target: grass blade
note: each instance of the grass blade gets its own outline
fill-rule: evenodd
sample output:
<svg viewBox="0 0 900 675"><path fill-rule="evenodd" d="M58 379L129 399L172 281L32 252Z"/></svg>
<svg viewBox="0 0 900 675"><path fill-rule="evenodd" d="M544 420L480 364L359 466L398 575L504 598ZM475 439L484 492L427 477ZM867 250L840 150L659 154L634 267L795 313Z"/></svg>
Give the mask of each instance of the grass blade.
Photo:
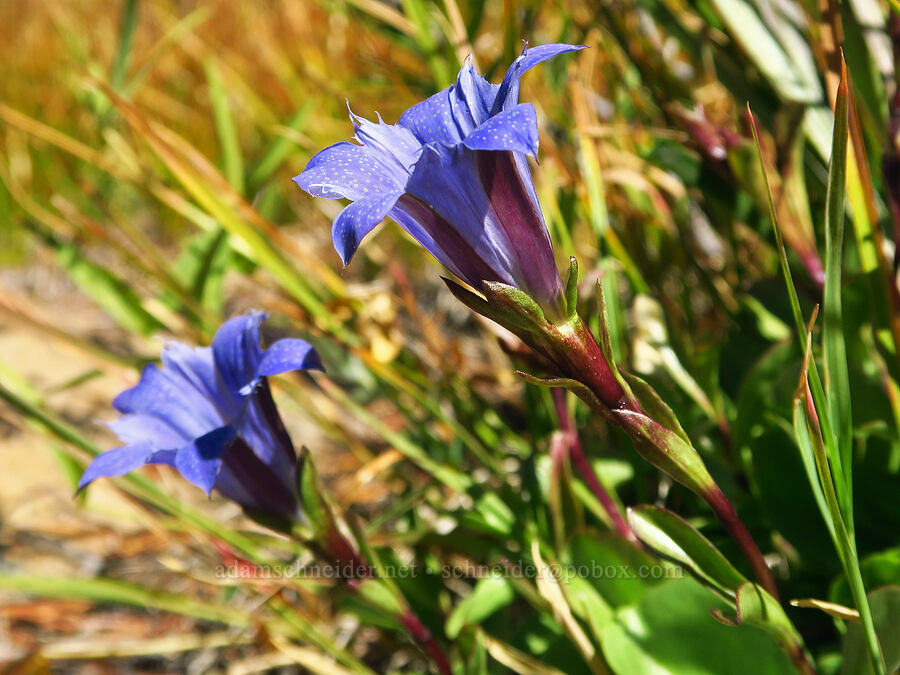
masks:
<svg viewBox="0 0 900 675"><path fill-rule="evenodd" d="M120 39L115 61L111 73L111 84L114 89L120 90L125 82L133 37L137 22L138 0L126 0L122 12L120 27Z"/></svg>
<svg viewBox="0 0 900 675"><path fill-rule="evenodd" d="M831 470L842 475L842 480L836 480L836 486L845 522L851 534L853 530L852 495L852 427L850 393L845 340L843 332L841 286L844 227L844 210L847 163L848 131L848 105L849 91L845 64L842 60L842 75L836 99L832 151L828 174L825 222L825 241L826 245L824 303L823 310L824 318L823 339L826 392L833 432L836 436L839 462Z"/></svg>
<svg viewBox="0 0 900 675"><path fill-rule="evenodd" d="M216 129L219 137L224 173L229 183L238 193L243 194L244 190L244 170L240 144L234 120L229 104L227 91L224 86L220 71L214 60L208 59L205 63L205 69Z"/></svg>

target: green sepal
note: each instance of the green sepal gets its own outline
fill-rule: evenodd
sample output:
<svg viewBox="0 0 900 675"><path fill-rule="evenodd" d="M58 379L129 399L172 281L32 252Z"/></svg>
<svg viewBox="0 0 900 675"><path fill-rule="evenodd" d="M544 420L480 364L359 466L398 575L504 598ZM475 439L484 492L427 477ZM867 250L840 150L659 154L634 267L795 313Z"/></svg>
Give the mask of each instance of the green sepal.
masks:
<svg viewBox="0 0 900 675"><path fill-rule="evenodd" d="M288 535L295 532L300 531L298 528L302 529L302 525L273 515L263 510L254 509L246 507L241 508L245 516L251 520L262 526L277 532Z"/></svg>
<svg viewBox="0 0 900 675"><path fill-rule="evenodd" d="M398 597L396 590L382 579L370 578L364 580L356 586L356 591L367 603L391 617L398 617L403 615L407 609L403 603Z"/></svg>
<svg viewBox="0 0 900 675"><path fill-rule="evenodd" d="M547 321L541 308L528 294L519 289L500 282L483 282L484 294L491 305L500 306L524 328L529 329L544 325Z"/></svg>
<svg viewBox="0 0 900 675"><path fill-rule="evenodd" d="M659 395L648 383L638 376L626 372L621 374L629 385L631 392L647 415L668 429L676 433L685 441L690 444L690 440L671 408L663 401Z"/></svg>
<svg viewBox="0 0 900 675"><path fill-rule="evenodd" d="M355 549L354 544L349 541L344 533L348 529L341 514L331 501L321 481L308 448L302 446L298 455L298 460L296 477L301 507L306 520L302 527L295 527L293 531L296 536L310 540L329 553L336 554L340 553L335 547Z"/></svg>
<svg viewBox="0 0 900 675"><path fill-rule="evenodd" d="M455 281L446 277L441 277L454 297L475 312L492 320L499 322L499 317L496 311L493 310L486 299L467 289Z"/></svg>
<svg viewBox="0 0 900 675"><path fill-rule="evenodd" d="M543 321L543 316L536 304L527 294L502 284L498 285L518 293L521 297L516 297L499 289L493 292L485 287L485 298L467 289L453 280L442 277L449 290L458 300L475 312L513 332L521 337L523 333L532 334L536 332L535 317L539 315ZM537 309L538 315L533 311Z"/></svg>
<svg viewBox="0 0 900 675"><path fill-rule="evenodd" d="M567 317L571 322L577 315L578 285L578 264L575 257L571 255L569 269L566 281L566 303Z"/></svg>
<svg viewBox="0 0 900 675"><path fill-rule="evenodd" d="M609 328L609 322L606 302L602 284L598 281L597 285L598 297L599 337L599 345L610 370L622 388L628 398L633 399L633 395L630 389L628 381L624 378L618 369L615 360Z"/></svg>
<svg viewBox="0 0 900 675"><path fill-rule="evenodd" d="M299 450L296 473L296 482L302 510L315 535L319 535L325 532L333 526L334 520L331 510L324 496L322 486L308 448L304 446Z"/></svg>
<svg viewBox="0 0 900 675"><path fill-rule="evenodd" d="M531 384L549 388L564 388L571 391L584 401L595 411L600 413L608 421L615 423L615 418L611 410L585 385L573 379L564 377L549 377L543 378L521 371L516 371L516 375Z"/></svg>

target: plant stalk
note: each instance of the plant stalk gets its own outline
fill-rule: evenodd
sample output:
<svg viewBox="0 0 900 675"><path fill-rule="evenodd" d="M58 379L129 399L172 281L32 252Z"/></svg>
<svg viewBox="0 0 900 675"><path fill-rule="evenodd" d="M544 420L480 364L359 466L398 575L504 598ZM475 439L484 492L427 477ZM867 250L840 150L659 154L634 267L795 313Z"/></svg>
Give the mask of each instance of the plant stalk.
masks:
<svg viewBox="0 0 900 675"><path fill-rule="evenodd" d="M349 587L356 588L361 581L368 578L375 578L375 569L369 565L362 555L344 536L335 529L326 534L323 545L328 555L343 569L352 569L354 576L346 580ZM403 601L404 609L396 617L412 638L429 657L440 675L453 675L449 660L444 651L427 628L415 614L405 601Z"/></svg>
<svg viewBox="0 0 900 675"><path fill-rule="evenodd" d="M552 388L551 393L559 422L560 428L566 435L571 459L582 480L599 502L611 521L616 532L624 538L634 542L638 541L637 537L628 525L615 502L599 480L593 467L588 460L585 454L572 418L566 406L566 391L561 388Z"/></svg>
<svg viewBox="0 0 900 675"><path fill-rule="evenodd" d="M759 582L771 596L780 602L778 591L770 570L758 546L730 502L718 486L714 485L713 489L709 490L707 494L702 495L721 522L738 545L748 561L755 576Z"/></svg>
<svg viewBox="0 0 900 675"><path fill-rule="evenodd" d="M441 675L452 675L452 670L448 658L429 630L408 607L405 612L398 618L409 633L420 646L428 655Z"/></svg>
<svg viewBox="0 0 900 675"><path fill-rule="evenodd" d="M578 319L575 323L573 332L565 347L559 350L563 357L560 364L569 375L589 388L598 400L594 402L584 400L606 419L611 419L631 434L631 425L624 423L623 415L630 413L645 414L640 403L622 387L591 331ZM703 476L693 485L687 485L704 498L743 552L760 584L775 598L779 597L772 575L758 547L731 504L702 465L702 461L697 456L697 463L701 466ZM662 454L669 454L670 449L659 449Z"/></svg>

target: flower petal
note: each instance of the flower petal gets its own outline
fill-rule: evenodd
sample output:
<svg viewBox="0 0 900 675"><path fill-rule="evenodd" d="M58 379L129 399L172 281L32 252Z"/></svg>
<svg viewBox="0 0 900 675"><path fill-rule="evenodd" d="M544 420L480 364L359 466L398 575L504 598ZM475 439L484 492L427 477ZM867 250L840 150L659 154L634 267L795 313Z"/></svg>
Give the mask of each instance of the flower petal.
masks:
<svg viewBox="0 0 900 675"><path fill-rule="evenodd" d="M331 199L344 198L355 200L368 196L401 190L406 181L406 174L398 164L385 163L382 153L367 147L348 142L341 142L324 149L315 155L301 174L292 178L299 186L313 196Z"/></svg>
<svg viewBox="0 0 900 675"><path fill-rule="evenodd" d="M270 345L264 352L263 357L257 368L257 377L275 375L294 370L323 369L318 353L307 341L296 338L286 338L277 341Z"/></svg>
<svg viewBox="0 0 900 675"><path fill-rule="evenodd" d="M410 131L402 126L385 124L378 114L378 122L373 122L355 114L350 113L357 140L370 150L378 154L385 165L400 170L401 182L405 182L403 176L408 175L422 149L422 145Z"/></svg>
<svg viewBox="0 0 900 675"><path fill-rule="evenodd" d="M453 145L461 142L465 134L459 126L454 116L450 98L452 88L448 88L433 95L427 99L413 106L403 113L398 121L398 125L411 131L422 144L435 143L442 143L446 145Z"/></svg>
<svg viewBox="0 0 900 675"><path fill-rule="evenodd" d="M82 490L90 483L100 477L111 477L124 475L148 463L171 463L171 453L161 452L154 449L150 443L138 443L108 450L96 456L86 469L79 482L77 490Z"/></svg>
<svg viewBox="0 0 900 675"><path fill-rule="evenodd" d="M521 54L511 65L504 77L492 106L491 112L492 116L503 110L509 109L518 103L519 81L521 77L527 70L544 61L560 54L584 49L585 45L574 45L558 43L541 45L531 48L525 48Z"/></svg>
<svg viewBox="0 0 900 675"><path fill-rule="evenodd" d="M222 464L222 456L235 439L236 435L235 429L229 425L214 430L196 439L176 452L174 465L184 478L205 491L209 495L214 486Z"/></svg>
<svg viewBox="0 0 900 675"><path fill-rule="evenodd" d="M191 439L180 430L174 428L167 422L160 418L142 414L128 414L106 425L118 436L120 441L126 444L147 443L156 449L176 449L181 447Z"/></svg>
<svg viewBox="0 0 900 675"><path fill-rule="evenodd" d="M444 253L464 275L466 281L478 288L482 280L499 281L511 285L515 283L511 270L511 245L502 226L493 216L489 199L481 184L475 159L476 153L460 145L453 148L436 145L429 147L420 159L407 187L408 195L415 198L438 216L437 220L416 217ZM410 203L405 195L403 205ZM473 280L472 273L480 275Z"/></svg>
<svg viewBox="0 0 900 675"><path fill-rule="evenodd" d="M368 197L354 202L345 207L335 219L332 226L332 238L334 246L345 266L349 263L363 238L377 225L381 222L393 207L403 191L398 190Z"/></svg>
<svg viewBox="0 0 900 675"><path fill-rule="evenodd" d="M468 148L474 150L510 150L535 157L538 149L538 130L535 110L532 104L519 104L509 109L502 111L489 119L465 138L464 145Z"/></svg>
<svg viewBox="0 0 900 675"><path fill-rule="evenodd" d="M177 432L188 438L194 438L222 425L222 417L215 403L199 392L192 382L186 379L176 371L169 369L161 369L150 363L143 371L139 382L136 386L122 392L113 401L113 407L123 414L140 414L159 419Z"/></svg>
<svg viewBox="0 0 900 675"><path fill-rule="evenodd" d="M232 318L225 322L218 330L212 341L212 350L218 374L227 391L236 395L247 385L253 382L263 353L260 344L259 326L266 317L266 313L254 312Z"/></svg>
<svg viewBox="0 0 900 675"><path fill-rule="evenodd" d="M214 400L218 393L214 356L210 347L190 347L181 343L172 341L167 343L163 349L161 356L163 370L178 375L193 386L202 396Z"/></svg>
<svg viewBox="0 0 900 675"><path fill-rule="evenodd" d="M464 103L473 122L473 128L482 125L489 117L492 106L500 86L488 82L474 67L471 56L466 60L457 78L454 93L456 98Z"/></svg>
<svg viewBox="0 0 900 675"><path fill-rule="evenodd" d="M291 473L296 463L296 455L289 435L279 414L266 379L262 377L239 416L233 423L239 437L245 441L261 461L270 467L272 471L279 475L286 475Z"/></svg>
<svg viewBox="0 0 900 675"><path fill-rule="evenodd" d="M526 161L522 155L511 152L477 151L475 155L482 186L488 196L494 217L503 229L510 244L511 273L518 287L525 291L541 306L551 319L562 319L565 315L562 284L556 264L551 241L536 198L533 194L533 182L526 166L523 170L517 165Z"/></svg>
<svg viewBox="0 0 900 675"><path fill-rule="evenodd" d="M490 257L490 262L484 259L478 249L485 249L481 236L468 231L462 231L453 223L445 218L432 207L421 199L411 195L403 195L393 213L393 217L411 234L440 262L457 276L476 288L481 288L481 281L496 281L504 274L501 264L496 261L490 250L485 251Z"/></svg>

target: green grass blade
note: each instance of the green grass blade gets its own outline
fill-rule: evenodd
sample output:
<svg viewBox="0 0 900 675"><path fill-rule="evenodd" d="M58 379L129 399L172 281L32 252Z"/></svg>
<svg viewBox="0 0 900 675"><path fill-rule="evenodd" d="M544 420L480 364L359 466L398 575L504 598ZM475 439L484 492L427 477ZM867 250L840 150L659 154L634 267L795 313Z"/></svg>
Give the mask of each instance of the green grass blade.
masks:
<svg viewBox="0 0 900 675"><path fill-rule="evenodd" d="M762 153L756 119L748 106L747 110L753 135L757 150L757 154L766 190L770 214L775 235L780 265L787 290L800 346L804 354L808 350L811 337L804 322L797 292L792 277L788 261L782 232L776 213L767 171ZM832 423L830 411L815 360L810 357L809 364L809 379L813 400L816 406L823 438L830 463L835 466L839 464L840 451L836 437L832 430ZM836 482L843 482L843 473L838 472L834 474ZM837 491L842 495L845 491L842 486Z"/></svg>
<svg viewBox="0 0 900 675"><path fill-rule="evenodd" d="M761 146L759 135L758 123L748 104L747 109L751 129L757 153L760 169L766 190L770 217L772 224L779 256L780 267L784 278L789 297L791 311L802 350L806 351L806 328L801 309L798 296L788 261L781 228L778 220Z"/></svg>
<svg viewBox="0 0 900 675"><path fill-rule="evenodd" d="M0 588L42 597L83 599L95 602L121 604L156 609L233 626L242 627L249 625L252 618L244 612L224 605L202 603L185 594L171 594L112 579L89 579L41 577L16 574L1 574L0 579Z"/></svg>
<svg viewBox="0 0 900 675"><path fill-rule="evenodd" d="M147 336L164 329L163 323L151 314L143 307L140 295L126 282L105 268L97 265L86 259L76 247L70 244L60 244L52 243L58 262L66 271L75 284L98 304L121 326L131 332Z"/></svg>
<svg viewBox="0 0 900 675"><path fill-rule="evenodd" d="M842 476L834 482L845 521L851 534L853 530L852 495L852 430L851 407L846 348L843 331L841 287L844 227L844 211L848 138L848 104L849 92L845 67L843 67L842 77L837 94L831 160L828 174L825 222L825 236L826 240L823 337L826 392L830 418L839 450L837 463L831 458L833 472Z"/></svg>
<svg viewBox="0 0 900 675"><path fill-rule="evenodd" d="M219 67L213 59L208 59L204 64L212 107L215 124L220 143L224 173L230 185L241 195L244 191L244 168L239 139L228 99L228 93L224 85Z"/></svg>
<svg viewBox="0 0 900 675"><path fill-rule="evenodd" d="M111 74L110 82L114 89L121 90L125 81L137 19L138 0L126 0L122 12L119 36L119 43Z"/></svg>
<svg viewBox="0 0 900 675"><path fill-rule="evenodd" d="M424 54L431 70L436 88L441 88L447 86L453 82L454 76L446 61L438 50L438 44L432 32L432 22L429 12L432 3L426 3L421 0L402 0L401 5L407 18L411 21L415 29L414 37L420 49Z"/></svg>

